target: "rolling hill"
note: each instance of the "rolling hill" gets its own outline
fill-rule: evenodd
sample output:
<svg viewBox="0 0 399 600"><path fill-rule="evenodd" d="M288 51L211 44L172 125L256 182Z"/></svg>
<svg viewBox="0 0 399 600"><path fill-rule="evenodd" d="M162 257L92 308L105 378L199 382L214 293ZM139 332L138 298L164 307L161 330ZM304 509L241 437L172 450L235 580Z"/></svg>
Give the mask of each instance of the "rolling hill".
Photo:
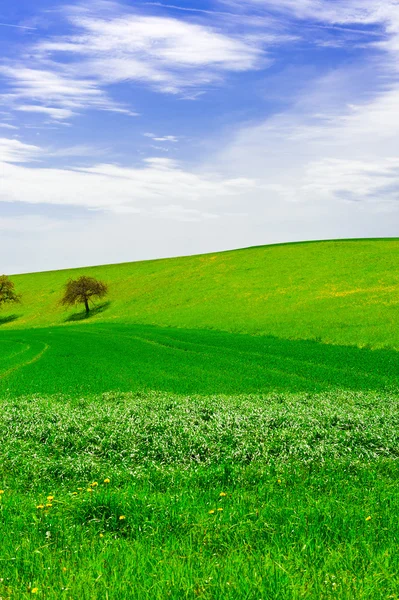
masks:
<svg viewBox="0 0 399 600"><path fill-rule="evenodd" d="M75 325L81 320L85 323L115 323L152 325L167 327L212 329L237 333L269 335L286 339L313 339L327 343L399 349L399 278L398 274L399 238L308 242L265 246L205 255L119 264L13 276L15 283L24 300L21 305L3 310L0 317L1 330L34 328L58 325ZM100 304L87 321L79 311L65 311L58 305L63 286L68 279L85 273L102 279L110 285L109 302Z"/></svg>

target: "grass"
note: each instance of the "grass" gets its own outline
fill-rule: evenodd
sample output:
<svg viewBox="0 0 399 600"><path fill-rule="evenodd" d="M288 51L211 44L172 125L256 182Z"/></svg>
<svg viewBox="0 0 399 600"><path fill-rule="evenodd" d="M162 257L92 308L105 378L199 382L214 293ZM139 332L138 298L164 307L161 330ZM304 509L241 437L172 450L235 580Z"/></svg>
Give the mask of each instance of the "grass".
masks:
<svg viewBox="0 0 399 600"><path fill-rule="evenodd" d="M110 284L109 304L91 317L90 322L132 323L187 328L201 328L253 334L265 334L287 339L319 339L326 343L399 347L398 313L399 309L399 280L397 274L399 239L378 240L337 241L267 246L207 255L15 276L13 280L23 297L23 305L9 308L12 318L1 325L2 329L67 325L79 311L64 312L58 303L64 285L68 278L84 274L101 278Z"/></svg>
<svg viewBox="0 0 399 600"><path fill-rule="evenodd" d="M185 394L227 394L279 392L316 392L333 389L362 390L399 390L399 353L393 350L376 350L344 346L329 346L316 341L284 340L276 338L200 330L188 330L147 326L96 323L89 326L60 327L0 332L0 395L55 394L60 392L72 396L83 396L110 391L126 391L154 390Z"/></svg>
<svg viewBox="0 0 399 600"><path fill-rule="evenodd" d="M399 588L397 542L399 537L397 480L398 476L398 397L383 394L336 392L325 395L276 395L261 397L181 397L165 394L108 394L84 401L62 397L7 400L0 415L2 464L0 474L2 489L0 532L2 542L0 595L4 598L20 597L113 599L126 598L284 598L397 598Z"/></svg>
<svg viewBox="0 0 399 600"><path fill-rule="evenodd" d="M210 255L17 276L13 277L24 303L1 313L0 326L0 600L39 598L48 600L207 599L212 600L399 599L398 515L399 449L399 282L397 275L399 240L361 240L271 246ZM85 273L109 282L110 296L87 317L80 309L63 312L58 303L62 286L69 277Z"/></svg>

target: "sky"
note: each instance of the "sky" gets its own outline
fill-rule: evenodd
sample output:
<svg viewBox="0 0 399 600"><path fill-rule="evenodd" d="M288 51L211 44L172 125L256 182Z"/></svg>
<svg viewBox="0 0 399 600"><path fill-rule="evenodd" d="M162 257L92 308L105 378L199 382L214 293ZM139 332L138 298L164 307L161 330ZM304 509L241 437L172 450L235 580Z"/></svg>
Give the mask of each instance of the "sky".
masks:
<svg viewBox="0 0 399 600"><path fill-rule="evenodd" d="M321 239L399 236L399 0L174 0L115 2L111 1L3 0L0 6L0 271L9 274L202 253L279 242Z"/></svg>

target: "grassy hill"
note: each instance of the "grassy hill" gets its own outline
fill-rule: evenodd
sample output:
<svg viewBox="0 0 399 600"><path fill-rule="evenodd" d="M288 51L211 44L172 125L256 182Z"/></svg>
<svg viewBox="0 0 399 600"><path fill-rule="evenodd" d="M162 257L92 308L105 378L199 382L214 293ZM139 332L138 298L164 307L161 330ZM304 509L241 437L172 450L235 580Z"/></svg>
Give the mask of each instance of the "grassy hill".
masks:
<svg viewBox="0 0 399 600"><path fill-rule="evenodd" d="M110 285L109 302L99 306L90 318L90 322L132 323L187 328L215 329L238 333L265 334L287 339L316 339L326 343L351 344L362 346L399 348L399 239L368 239L285 244L250 248L241 250L187 257L21 275L13 277L19 292L24 296L20 307L9 307L1 313L1 330L76 324L84 315L74 311L65 311L58 304L64 283L71 277L87 274L106 280Z"/></svg>

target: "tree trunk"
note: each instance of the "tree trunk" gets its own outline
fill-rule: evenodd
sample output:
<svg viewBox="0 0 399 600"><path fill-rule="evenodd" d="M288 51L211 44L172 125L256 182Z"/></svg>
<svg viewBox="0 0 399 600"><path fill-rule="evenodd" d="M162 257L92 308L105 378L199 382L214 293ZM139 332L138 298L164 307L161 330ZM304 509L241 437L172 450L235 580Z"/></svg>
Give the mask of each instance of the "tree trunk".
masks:
<svg viewBox="0 0 399 600"><path fill-rule="evenodd" d="M89 310L89 306L87 298L85 298L84 302L85 306L86 314L88 314L90 309Z"/></svg>

